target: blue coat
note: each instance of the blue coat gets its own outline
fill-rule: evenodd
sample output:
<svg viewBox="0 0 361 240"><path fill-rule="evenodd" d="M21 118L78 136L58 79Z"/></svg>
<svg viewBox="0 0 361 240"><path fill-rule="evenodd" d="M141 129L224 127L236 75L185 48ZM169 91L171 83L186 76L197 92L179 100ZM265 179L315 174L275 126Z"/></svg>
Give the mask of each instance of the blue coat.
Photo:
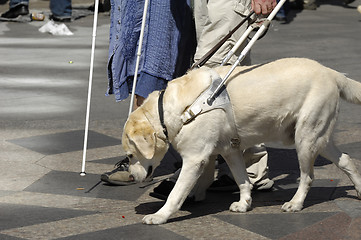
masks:
<svg viewBox="0 0 361 240"><path fill-rule="evenodd" d="M189 0L150 0L148 10L138 75L136 94L145 97L153 91L166 88L167 81L184 74L189 67L194 53L196 44L194 23L190 6ZM108 89L107 94L114 94L117 102L127 98L131 90L135 68L137 47L139 38L144 6L144 0L111 0L111 6L110 43L109 48L108 71Z"/></svg>

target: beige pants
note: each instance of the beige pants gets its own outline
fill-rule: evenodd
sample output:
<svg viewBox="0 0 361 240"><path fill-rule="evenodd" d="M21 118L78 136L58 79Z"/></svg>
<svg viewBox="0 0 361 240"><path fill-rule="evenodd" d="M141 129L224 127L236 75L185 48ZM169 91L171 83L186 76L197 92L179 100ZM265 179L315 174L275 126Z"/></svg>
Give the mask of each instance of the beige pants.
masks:
<svg viewBox="0 0 361 240"><path fill-rule="evenodd" d="M247 171L251 184L255 186L261 186L265 184L270 180L268 177L268 155L264 144L259 144L245 150L243 154L245 162L255 162L247 168ZM227 164L223 163L218 165L218 177L223 175L227 175L233 179L233 176Z"/></svg>
<svg viewBox="0 0 361 240"><path fill-rule="evenodd" d="M195 61L198 60L212 48L240 22L248 15L251 9L251 0L194 0L194 13L196 25L197 39L197 47L195 55ZM253 185L261 185L268 181L268 169L267 165L268 155L265 146L261 144L246 150L244 154L246 158L257 158L260 160L246 169ZM247 27L246 22L232 35L212 57L205 65L211 67L219 66L224 58L243 34ZM226 164L221 164L219 174L226 174L233 178L231 172ZM239 49L234 56L230 59L229 64L233 64L244 47L246 42ZM251 65L250 53L243 61L242 65Z"/></svg>
<svg viewBox="0 0 361 240"><path fill-rule="evenodd" d="M212 48L240 22L241 22L250 11L251 7L251 0L194 0L194 13L196 25L197 39L197 47L195 55L195 61L199 60L204 55ZM247 28L247 24L243 24L222 46L212 57L206 64L207 66L212 67L219 66L223 59L242 35ZM250 58L249 56L241 63L244 65L250 65ZM244 43L235 54L238 56L241 51L244 47L246 43ZM237 57L233 56L229 62L231 64L235 62Z"/></svg>

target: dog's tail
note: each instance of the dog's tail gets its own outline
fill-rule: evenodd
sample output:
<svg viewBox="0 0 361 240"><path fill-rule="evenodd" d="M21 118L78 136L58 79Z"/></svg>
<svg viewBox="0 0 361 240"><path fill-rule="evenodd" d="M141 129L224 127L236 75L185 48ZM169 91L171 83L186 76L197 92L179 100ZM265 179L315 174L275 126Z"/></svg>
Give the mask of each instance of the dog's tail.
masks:
<svg viewBox="0 0 361 240"><path fill-rule="evenodd" d="M349 78L343 76L339 78L338 77L337 82L338 88L340 89L340 93L342 98L347 101L352 103L359 104L361 105L361 83Z"/></svg>

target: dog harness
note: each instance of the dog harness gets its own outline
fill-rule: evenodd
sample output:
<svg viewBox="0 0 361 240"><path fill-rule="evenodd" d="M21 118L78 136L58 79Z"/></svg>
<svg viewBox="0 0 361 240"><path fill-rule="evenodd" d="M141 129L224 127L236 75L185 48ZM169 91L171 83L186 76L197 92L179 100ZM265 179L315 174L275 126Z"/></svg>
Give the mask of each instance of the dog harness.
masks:
<svg viewBox="0 0 361 240"><path fill-rule="evenodd" d="M212 69L209 69L210 74L212 79L212 81L208 89L203 92L193 103L193 104L186 109L181 116L182 121L184 125L189 123L195 118L199 115L216 109L221 109L226 112L227 117L229 122L231 123L232 131L235 135L231 140L231 147L238 147L240 144L240 140L237 133L236 122L235 124L233 108L225 85L222 86L222 87L211 101L209 101L210 96L213 94L222 81L222 79L216 71Z"/></svg>
<svg viewBox="0 0 361 240"><path fill-rule="evenodd" d="M209 69L210 74L212 78L212 82L208 88L196 99L194 103L185 110L181 116L182 121L184 125L188 124L195 118L199 115L216 109L221 109L226 112L228 120L231 123L232 131L235 135L231 138L230 143L231 147L239 147L241 142L239 137L238 137L236 125L235 123L233 110L228 93L225 86L218 93L215 98L212 99L212 102L206 101L213 93L222 80L222 79L219 75L215 70ZM165 90L161 90L159 95L158 102L158 112L160 120L161 125L163 129L163 132L168 142L168 133L167 128L164 122L163 98L164 96Z"/></svg>

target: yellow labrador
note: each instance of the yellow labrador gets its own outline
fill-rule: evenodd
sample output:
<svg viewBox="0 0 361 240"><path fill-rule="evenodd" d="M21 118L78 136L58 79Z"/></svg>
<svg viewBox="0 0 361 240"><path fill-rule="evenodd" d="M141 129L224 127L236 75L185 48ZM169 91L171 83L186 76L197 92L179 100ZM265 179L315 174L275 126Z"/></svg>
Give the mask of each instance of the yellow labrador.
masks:
<svg viewBox="0 0 361 240"><path fill-rule="evenodd" d="M142 221L147 224L161 224L166 222L170 216L178 210L203 173L208 171L208 177L198 185L198 198L204 197L205 188L213 181L213 173L205 168L213 169L214 165L213 156L222 155L228 164L240 189L240 200L230 205L230 210L236 212L245 212L251 208L251 186L246 171L246 164L242 151L256 144L264 142L280 141L286 144L295 144L298 155L301 175L298 189L293 198L282 206L282 210L288 212L300 211L313 179L313 163L318 154L330 160L346 173L355 186L359 198L361 198L361 177L348 155L340 152L334 144L331 137L339 110L340 97L352 103L361 104L361 84L331 69L325 67L314 61L300 58L286 58L266 64L236 68L225 84L233 110L234 121L230 121L224 109L215 109L201 114L185 125L181 119L184 112L211 83L214 70L222 77L228 72L229 67L220 67L213 70L206 68L200 68L170 82L158 109L159 92L152 92L144 104L131 114L125 125L122 140L123 147L130 159L130 171L136 181L142 182L150 178L154 170L159 164L171 143L183 158L183 166L179 177L164 206L154 214L145 216ZM235 147L232 142L235 132L241 142Z"/></svg>

